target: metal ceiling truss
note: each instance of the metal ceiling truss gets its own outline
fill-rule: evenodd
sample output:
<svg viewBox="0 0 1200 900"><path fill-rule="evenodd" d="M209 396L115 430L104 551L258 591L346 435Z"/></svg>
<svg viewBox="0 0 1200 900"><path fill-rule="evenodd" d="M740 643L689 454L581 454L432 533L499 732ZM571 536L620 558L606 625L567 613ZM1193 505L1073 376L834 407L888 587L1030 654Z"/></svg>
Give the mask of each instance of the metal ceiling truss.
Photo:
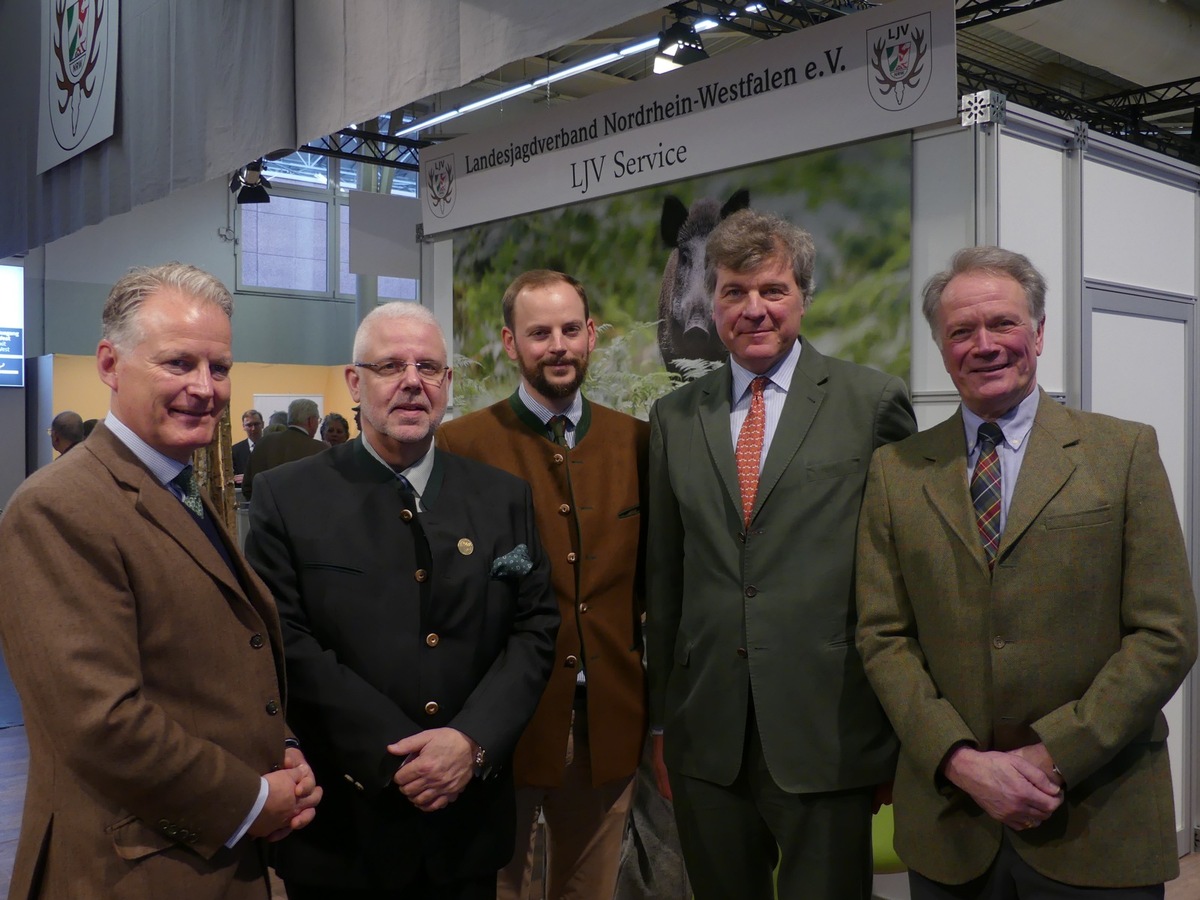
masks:
<svg viewBox="0 0 1200 900"><path fill-rule="evenodd" d="M1083 121L1094 130L1193 164L1200 164L1200 144L1193 133L1191 138L1168 131L1146 120L1142 108L1131 104L1120 106L1113 102L1115 98L1125 98L1126 94L1111 95L1103 100L1086 100L1002 70L989 63L958 54L958 78L964 94L984 90L995 90L1005 94L1010 100L1062 119ZM1196 105L1200 100L1200 94L1192 93L1189 105ZM1199 79L1189 82L1194 88ZM1129 94L1143 94L1147 91L1137 91Z"/></svg>
<svg viewBox="0 0 1200 900"><path fill-rule="evenodd" d="M845 2L815 2L811 0L744 0L740 2L727 2L723 0L684 0L669 5L667 9L679 20L693 24L696 20L709 18L719 20L724 29L759 38L768 39L828 21L875 5L867 0L849 0Z"/></svg>
<svg viewBox="0 0 1200 900"><path fill-rule="evenodd" d="M956 22L959 29L963 28L1054 4L1061 0L1020 0L1016 2L1001 0L956 0Z"/></svg>
<svg viewBox="0 0 1200 900"><path fill-rule="evenodd" d="M433 142L402 138L355 129L344 129L298 148L301 152L415 172L419 171L419 150Z"/></svg>
<svg viewBox="0 0 1200 900"><path fill-rule="evenodd" d="M962 94L987 89L1002 91L1013 101L1061 118L1086 122L1090 128L1191 163L1200 164L1200 138L1195 123L1200 117L1200 77L1096 98L1089 101L959 53L958 74ZM668 7L678 16L697 18L720 15L723 27L764 38L779 36L874 4L848 3L786 2L782 0L743 0L737 3L714 0L687 0ZM1055 4L1062 0L956 0L956 28L961 30L1011 15ZM1151 116L1195 108L1191 138L1167 130L1147 120ZM746 6L756 9L747 13Z"/></svg>
<svg viewBox="0 0 1200 900"><path fill-rule="evenodd" d="M1200 104L1200 76L1179 81L1118 93L1096 98L1092 102L1118 109L1127 109L1133 114L1146 117L1195 108Z"/></svg>
<svg viewBox="0 0 1200 900"><path fill-rule="evenodd" d="M691 22L703 18L718 18L723 28L762 38L774 37L879 5L868 0L832 0L828 3L810 0L773 0L682 0L666 7L677 17ZM1062 2L1055 0L956 0L956 24L959 29Z"/></svg>

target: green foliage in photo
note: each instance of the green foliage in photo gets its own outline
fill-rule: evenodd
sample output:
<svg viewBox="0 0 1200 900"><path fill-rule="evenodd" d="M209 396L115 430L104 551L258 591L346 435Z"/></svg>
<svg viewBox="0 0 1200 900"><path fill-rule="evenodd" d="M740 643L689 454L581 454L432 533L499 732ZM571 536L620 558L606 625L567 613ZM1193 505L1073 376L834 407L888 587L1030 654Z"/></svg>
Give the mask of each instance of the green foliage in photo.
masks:
<svg viewBox="0 0 1200 900"><path fill-rule="evenodd" d="M671 193L688 205L700 197L713 197L722 203L739 188L748 188L752 207L777 214L812 231L817 248L816 291L801 330L823 353L863 363L908 379L911 360L910 277L911 253L911 142L906 134L811 153L463 229L454 233L454 325L457 344L455 405L458 412L479 408L512 392L520 376L502 348L500 298L511 279L531 268L553 268L571 273L585 285L600 332L585 390L592 399L644 417L654 399L680 383L663 368L657 344L658 303L663 270L670 252L659 236L663 199ZM716 364L697 360L695 375Z"/></svg>

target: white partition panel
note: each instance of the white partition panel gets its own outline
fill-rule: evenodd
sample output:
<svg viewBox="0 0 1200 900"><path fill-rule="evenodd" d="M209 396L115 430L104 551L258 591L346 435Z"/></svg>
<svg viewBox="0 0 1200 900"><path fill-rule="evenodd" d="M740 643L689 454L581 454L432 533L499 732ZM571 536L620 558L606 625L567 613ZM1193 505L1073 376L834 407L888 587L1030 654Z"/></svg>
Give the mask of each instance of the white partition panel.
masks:
<svg viewBox="0 0 1200 900"><path fill-rule="evenodd" d="M1064 365L1066 343L1070 338L1066 328L1065 299L1068 293L1064 275L1065 217L1064 149L1041 144L1002 133L1000 141L998 200L1000 246L1027 256L1047 280L1046 334L1037 374L1039 385L1049 392L1062 393L1066 388Z"/></svg>
<svg viewBox="0 0 1200 900"><path fill-rule="evenodd" d="M1197 204L1195 187L1176 186L1091 159L1084 162L1083 189L1083 260L1085 278L1134 285L1191 296L1196 294L1197 248Z"/></svg>
<svg viewBox="0 0 1200 900"><path fill-rule="evenodd" d="M930 277L946 268L953 253L962 247L975 243L975 183L974 134L955 125L948 129L934 129L913 135L913 234L912 243L913 339L910 387L913 393L920 427L925 428L945 418L946 392L953 394L954 389L921 311L921 288Z"/></svg>
<svg viewBox="0 0 1200 900"><path fill-rule="evenodd" d="M1150 424L1156 429L1162 456L1186 538L1191 545L1192 448L1194 363L1193 306L1186 299L1178 302L1129 290L1091 288L1086 291L1085 348L1085 397L1091 410ZM1174 787L1176 823L1181 853L1190 847L1191 822L1189 696L1187 682L1163 709L1171 729L1168 741Z"/></svg>

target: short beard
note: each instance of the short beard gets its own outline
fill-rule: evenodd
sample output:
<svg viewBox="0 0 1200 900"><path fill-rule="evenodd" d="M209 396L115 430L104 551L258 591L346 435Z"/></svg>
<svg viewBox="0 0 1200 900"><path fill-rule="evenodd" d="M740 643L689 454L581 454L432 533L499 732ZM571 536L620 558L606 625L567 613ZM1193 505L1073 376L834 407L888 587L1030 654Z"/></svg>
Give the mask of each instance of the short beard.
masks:
<svg viewBox="0 0 1200 900"><path fill-rule="evenodd" d="M543 396L555 399L563 399L573 396L580 388L585 380L588 368L588 359L565 361L563 364L572 366L576 375L566 383L553 383L548 380L544 371L548 364L538 364L532 367L521 366L522 375L533 388Z"/></svg>

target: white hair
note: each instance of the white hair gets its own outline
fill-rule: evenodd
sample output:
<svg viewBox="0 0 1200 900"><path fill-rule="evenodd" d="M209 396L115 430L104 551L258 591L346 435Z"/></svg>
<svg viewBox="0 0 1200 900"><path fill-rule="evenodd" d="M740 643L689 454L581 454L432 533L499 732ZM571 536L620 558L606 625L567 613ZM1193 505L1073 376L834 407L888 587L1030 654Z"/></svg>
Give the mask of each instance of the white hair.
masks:
<svg viewBox="0 0 1200 900"><path fill-rule="evenodd" d="M359 325L355 335L352 353L352 362L371 362L362 358L362 353L376 324L384 320L405 319L415 322L432 326L437 332L442 341L448 363L450 354L449 344L441 327L433 313L427 308L413 301L395 301L379 305L366 316Z"/></svg>

